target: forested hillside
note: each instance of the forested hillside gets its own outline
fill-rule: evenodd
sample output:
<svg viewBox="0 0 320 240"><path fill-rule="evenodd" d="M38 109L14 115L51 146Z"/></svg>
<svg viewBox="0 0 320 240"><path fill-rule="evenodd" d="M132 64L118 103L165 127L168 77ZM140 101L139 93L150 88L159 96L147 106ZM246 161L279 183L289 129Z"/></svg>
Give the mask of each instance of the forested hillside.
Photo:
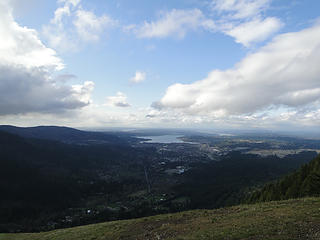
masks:
<svg viewBox="0 0 320 240"><path fill-rule="evenodd" d="M71 207L76 207L83 206L89 197L95 196L99 193L107 195L115 195L122 191L122 185L128 185L132 186L142 184L131 179L129 177L116 180L112 179L103 181L99 176L100 172L107 171L118 171L115 169L121 168L125 169L125 166L129 166L135 155L130 147L124 146L111 146L105 145L83 146L65 144L53 141L32 139L27 139L8 133L0 131L0 190L1 194L0 203L0 231L10 231L25 230L32 231L39 228L39 226L46 226L48 222L66 215L64 211Z"/></svg>
<svg viewBox="0 0 320 240"><path fill-rule="evenodd" d="M308 196L320 196L320 154L316 158L309 163L302 166L302 167L290 174L273 183L269 183L260 190L253 193L248 200L250 202L268 201L277 200L282 200L286 199L303 197Z"/></svg>
<svg viewBox="0 0 320 240"><path fill-rule="evenodd" d="M122 139L118 136L116 134L100 132L84 131L72 128L65 127L51 126L24 127L19 127L7 125L0 125L0 131L7 132L13 134L18 135L24 138L39 139L58 141L65 143L74 144L80 144L84 145L93 144L108 144L119 145L119 144L123 145L127 144L127 139Z"/></svg>

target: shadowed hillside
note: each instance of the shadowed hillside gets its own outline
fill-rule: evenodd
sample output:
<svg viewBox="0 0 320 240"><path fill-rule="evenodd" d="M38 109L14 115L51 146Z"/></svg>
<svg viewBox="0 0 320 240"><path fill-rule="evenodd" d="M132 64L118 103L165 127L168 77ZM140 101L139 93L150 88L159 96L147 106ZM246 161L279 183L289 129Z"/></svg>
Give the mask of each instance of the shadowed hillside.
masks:
<svg viewBox="0 0 320 240"><path fill-rule="evenodd" d="M304 165L300 168L294 172L288 175L273 183L270 183L266 185L260 190L253 193L250 197L248 201L253 202L279 200L309 196L320 196L320 154L316 158L309 163Z"/></svg>
<svg viewBox="0 0 320 240"><path fill-rule="evenodd" d="M65 127L51 126L24 127L19 127L7 125L0 125L0 131L4 131L9 133L18 135L25 138L30 138L51 140L65 142L63 143L84 144L96 143L105 144L125 144L128 142L124 139L120 138L114 134L99 132L82 131L77 129Z"/></svg>

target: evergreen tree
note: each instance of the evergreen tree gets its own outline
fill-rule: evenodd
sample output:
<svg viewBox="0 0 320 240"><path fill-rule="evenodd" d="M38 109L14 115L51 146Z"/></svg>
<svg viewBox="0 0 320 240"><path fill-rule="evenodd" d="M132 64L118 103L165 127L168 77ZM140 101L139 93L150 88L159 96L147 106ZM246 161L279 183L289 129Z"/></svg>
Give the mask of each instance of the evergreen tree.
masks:
<svg viewBox="0 0 320 240"><path fill-rule="evenodd" d="M247 201L252 203L257 202L266 201L283 200L292 198L296 198L308 196L315 196L320 195L320 154L316 158L309 163L304 165L298 170L290 174L275 182L267 184L261 189L253 193L249 197Z"/></svg>

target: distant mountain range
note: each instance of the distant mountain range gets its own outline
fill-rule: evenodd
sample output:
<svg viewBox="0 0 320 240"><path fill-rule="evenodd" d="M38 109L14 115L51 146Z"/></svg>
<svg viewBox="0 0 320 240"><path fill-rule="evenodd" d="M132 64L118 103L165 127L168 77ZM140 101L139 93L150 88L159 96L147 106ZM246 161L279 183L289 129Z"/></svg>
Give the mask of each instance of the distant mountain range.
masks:
<svg viewBox="0 0 320 240"><path fill-rule="evenodd" d="M59 141L64 143L75 144L126 144L128 139L121 138L115 134L102 132L82 131L77 129L65 127L51 126L24 127L19 127L8 125L0 125L0 131L2 131L18 135L25 138L32 138Z"/></svg>

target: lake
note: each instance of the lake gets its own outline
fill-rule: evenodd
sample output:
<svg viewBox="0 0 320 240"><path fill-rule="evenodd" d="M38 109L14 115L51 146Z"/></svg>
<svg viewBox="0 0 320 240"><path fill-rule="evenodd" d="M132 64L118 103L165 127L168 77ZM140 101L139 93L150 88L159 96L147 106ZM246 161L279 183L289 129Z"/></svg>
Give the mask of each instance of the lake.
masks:
<svg viewBox="0 0 320 240"><path fill-rule="evenodd" d="M151 139L149 140L142 141L142 142L149 143L183 143L185 142L178 138L183 137L183 135L162 135L158 136L140 136L136 138L138 138Z"/></svg>

